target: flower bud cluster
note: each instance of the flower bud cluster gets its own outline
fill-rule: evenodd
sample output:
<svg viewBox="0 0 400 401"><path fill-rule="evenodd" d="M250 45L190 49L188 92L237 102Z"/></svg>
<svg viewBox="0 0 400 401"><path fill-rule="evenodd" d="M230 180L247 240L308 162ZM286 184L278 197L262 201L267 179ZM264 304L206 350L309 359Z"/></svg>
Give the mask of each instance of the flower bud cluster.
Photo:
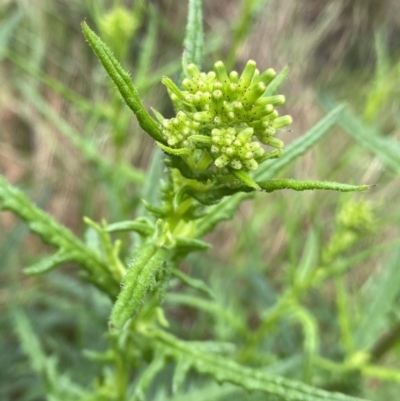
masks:
<svg viewBox="0 0 400 401"><path fill-rule="evenodd" d="M259 142L278 149L283 148L283 142L274 136L279 129L292 123L291 116L280 116L274 107L281 105L286 101L283 95L264 96L268 85L276 75L274 69L269 69L260 74L254 61L250 60L245 67L241 75L234 71L228 74L223 63L219 61L215 63L214 70L208 73L200 72L194 64L187 65L188 78L183 79L181 91L169 78L163 78L163 83L167 86L172 101L178 113L175 118L163 121L163 133L169 146L177 148L184 147L191 149L195 148L195 142L190 139L193 135L211 138L209 150L214 159L215 166L221 168L227 166L237 169L255 170L258 166L258 161L265 153ZM259 141L254 141L255 136Z"/></svg>
<svg viewBox="0 0 400 401"><path fill-rule="evenodd" d="M195 145L191 142L189 138L194 135L198 134L201 124L198 122L190 118L187 114L182 111L179 111L175 118L169 119L165 119L162 124L163 128L163 134L166 138L169 146L174 147L194 149Z"/></svg>
<svg viewBox="0 0 400 401"><path fill-rule="evenodd" d="M218 156L215 160L215 166L222 168L229 164L234 169L239 170L244 167L249 170L255 170L259 167L256 159L264 155L265 151L261 146L259 142L251 141L254 133L254 129L249 127L241 130L234 128L220 129L214 128L211 133L212 142L211 151L214 155Z"/></svg>

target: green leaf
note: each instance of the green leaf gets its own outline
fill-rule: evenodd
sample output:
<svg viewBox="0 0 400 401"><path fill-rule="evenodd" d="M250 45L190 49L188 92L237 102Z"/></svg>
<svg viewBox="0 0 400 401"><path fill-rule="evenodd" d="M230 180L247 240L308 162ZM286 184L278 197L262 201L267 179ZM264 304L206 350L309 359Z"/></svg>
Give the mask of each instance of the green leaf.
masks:
<svg viewBox="0 0 400 401"><path fill-rule="evenodd" d="M176 248L184 250L185 252L189 252L200 251L208 250L211 246L210 244L204 241L198 239L192 238L181 237L177 236L179 237L174 237L176 244L175 243Z"/></svg>
<svg viewBox="0 0 400 401"><path fill-rule="evenodd" d="M140 377L135 386L134 399L136 401L144 401L147 399L146 396L147 391L151 386L154 380L156 375L163 369L166 363L164 356L160 354L157 354Z"/></svg>
<svg viewBox="0 0 400 401"><path fill-rule="evenodd" d="M321 181L302 181L290 179L276 179L260 182L258 182L259 186L266 192L272 192L277 190L290 189L297 191L314 190L330 190L344 192L364 191L368 190L372 186L368 185L352 185L333 182Z"/></svg>
<svg viewBox="0 0 400 401"><path fill-rule="evenodd" d="M166 265L168 261L168 251L157 246L156 244L150 242L142 245L137 251L127 273L123 279L121 284L122 288L120 293L113 307L110 318L110 324L111 328L121 329L129 319L135 317L145 300L146 295L157 285L157 277L166 269Z"/></svg>
<svg viewBox="0 0 400 401"><path fill-rule="evenodd" d="M211 300L201 298L193 295L179 294L173 294L169 293L167 297L166 302L171 304L181 304L189 306L206 312L213 316L218 321L223 321L227 323L239 333L246 338L248 332L245 324L237 314L233 314L224 307L214 301L209 301Z"/></svg>
<svg viewBox="0 0 400 401"><path fill-rule="evenodd" d="M358 118L346 109L338 122L340 127L348 134L352 137L364 148L376 155L382 162L385 165L397 174L400 174L400 142L383 136L377 129L365 124ZM321 103L328 109L335 107L335 103L332 100L325 96L321 96Z"/></svg>
<svg viewBox="0 0 400 401"><path fill-rule="evenodd" d="M64 263L70 262L74 260L74 255L63 250L59 250L57 253L49 257L47 257L40 261L29 267L24 269L24 273L30 275L37 275L45 273L55 268Z"/></svg>
<svg viewBox="0 0 400 401"><path fill-rule="evenodd" d="M187 374L191 366L192 362L190 359L182 358L177 361L174 372L172 384L172 390L173 394L177 394L183 385L184 382Z"/></svg>
<svg viewBox="0 0 400 401"><path fill-rule="evenodd" d="M22 17L22 13L18 10L13 13L12 15L8 15L6 19L3 21L0 32L0 61L2 61L4 55L8 50L9 46L9 42L13 35L14 30L17 28L20 21Z"/></svg>
<svg viewBox="0 0 400 401"><path fill-rule="evenodd" d="M164 141L159 124L151 117L144 107L140 99L140 97L136 89L133 85L129 74L125 71L114 57L111 51L101 40L88 26L84 21L82 27L83 32L87 40L95 53L103 65L108 74L115 84L124 100L128 106L134 113L142 129L155 139L156 141L163 142Z"/></svg>
<svg viewBox="0 0 400 401"><path fill-rule="evenodd" d="M186 65L193 63L200 69L201 69L202 60L203 56L203 32L202 9L202 0L189 0L188 9L188 19L186 29L186 33L184 41L185 52L183 58Z"/></svg>
<svg viewBox="0 0 400 401"><path fill-rule="evenodd" d="M242 170L237 171L231 168L228 168L231 174L235 176L238 179L246 186L252 188L256 190L260 190L261 189L259 185L254 181L246 171Z"/></svg>
<svg viewBox="0 0 400 401"><path fill-rule="evenodd" d="M182 158L177 156L170 155L163 163L168 167L173 168L177 168L182 175L182 176L186 178L193 179L204 182L212 178L214 174L211 170L192 170L186 162Z"/></svg>
<svg viewBox="0 0 400 401"><path fill-rule="evenodd" d="M46 243L52 245L61 250L69 254L74 256L74 261L80 264L85 270L87 274L87 278L99 288L112 297L116 296L118 292L118 284L114 279L106 263L103 262L93 250L82 242L69 230L58 223L49 215L32 204L26 196L16 188L11 185L0 175L0 204L3 209L12 211L27 223L30 230L39 236Z"/></svg>
<svg viewBox="0 0 400 401"><path fill-rule="evenodd" d="M190 149L186 148L180 148L178 149L172 148L159 142L156 142L157 144L162 150L171 155L178 156L189 156L192 152Z"/></svg>
<svg viewBox="0 0 400 401"><path fill-rule="evenodd" d="M151 236L154 232L154 228L151 222L144 218L137 218L139 219L119 222L108 225L105 229L105 231L111 233L116 232L120 232L133 231L138 233L144 236Z"/></svg>
<svg viewBox="0 0 400 401"><path fill-rule="evenodd" d="M33 329L29 321L22 311L14 307L12 311L14 322L14 328L24 351L28 358L33 369L41 378L46 389L46 394L49 399L70 401L74 401L78 399L84 399L89 396L83 389L70 380L67 375L59 373L57 367L57 361L54 357L46 355L43 350L38 338L35 334Z"/></svg>
<svg viewBox="0 0 400 401"><path fill-rule="evenodd" d="M215 298L214 294L211 288L201 280L197 279L194 278L187 275L181 271L177 269L173 269L172 271L172 275L179 279L182 283L212 298Z"/></svg>
<svg viewBox="0 0 400 401"><path fill-rule="evenodd" d="M224 186L217 187L204 190L199 190L190 186L191 185L185 185L175 194L174 201L175 210L184 199L188 195L204 205L214 205L218 203L222 198L233 195L239 192L253 192L255 189L249 186L244 186L242 185L235 188L231 188Z"/></svg>
<svg viewBox="0 0 400 401"><path fill-rule="evenodd" d="M399 293L400 283L400 249L397 249L390 257L383 270L374 274L379 276L375 277L371 285L371 289L367 295L369 299L364 303L365 307L362 314L362 319L358 325L354 337L354 341L357 347L361 349L371 346L378 336L386 329L387 325L388 314L394 306L395 300Z"/></svg>
<svg viewBox="0 0 400 401"><path fill-rule="evenodd" d="M361 399L338 393L329 392L292 380L279 376L274 376L259 370L243 366L231 360L218 355L207 353L202 348L187 342L182 341L167 333L160 330L155 330L146 334L154 340L156 344L161 346L165 354L179 360L183 358L193 361L192 367L201 373L208 374L215 378L219 382L229 382L242 387L250 391L262 391L271 396L278 396L284 401L366 401Z"/></svg>

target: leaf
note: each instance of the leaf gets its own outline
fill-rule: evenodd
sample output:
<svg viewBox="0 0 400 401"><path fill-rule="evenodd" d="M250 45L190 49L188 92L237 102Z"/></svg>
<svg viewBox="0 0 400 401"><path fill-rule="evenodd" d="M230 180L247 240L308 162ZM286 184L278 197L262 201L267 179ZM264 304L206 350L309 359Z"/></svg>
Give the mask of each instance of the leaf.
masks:
<svg viewBox="0 0 400 401"><path fill-rule="evenodd" d="M184 250L185 252L189 252L200 251L208 250L211 246L210 244L204 241L198 239L192 238L181 237L177 236L178 237L174 237L176 244L175 243L176 248Z"/></svg>
<svg viewBox="0 0 400 401"><path fill-rule="evenodd" d="M164 151L169 154L177 156L189 156L192 152L190 149L186 148L180 148L178 149L172 148L159 142L156 142L159 147Z"/></svg>
<svg viewBox="0 0 400 401"><path fill-rule="evenodd" d="M184 382L187 374L193 362L189 359L185 358L180 358L176 363L176 364L173 377L172 386L172 390L173 394L177 394L183 385Z"/></svg>
<svg viewBox="0 0 400 401"><path fill-rule="evenodd" d="M78 399L83 399L89 395L83 389L71 381L67 375L59 373L57 369L57 361L54 357L46 355L43 350L38 338L33 329L29 321L20 309L14 307L12 311L14 322L14 328L24 351L28 358L33 369L41 378L46 389L46 394L49 399L53 399L69 401L74 401Z"/></svg>
<svg viewBox="0 0 400 401"><path fill-rule="evenodd" d="M178 269L173 269L172 271L172 275L179 279L182 283L212 298L216 298L212 290L204 281L197 279L194 278L187 275Z"/></svg>
<svg viewBox="0 0 400 401"><path fill-rule="evenodd" d="M246 186L252 188L256 190L260 190L260 186L254 181L246 171L242 170L237 171L231 168L229 168L230 173L236 177L238 179Z"/></svg>
<svg viewBox="0 0 400 401"><path fill-rule="evenodd" d="M385 165L397 174L400 174L400 142L385 137L377 130L365 124L358 118L348 111L346 109L338 122L340 127L348 134L352 137L364 148L376 155L382 162ZM321 96L321 102L327 109L331 109L336 105L332 100L325 96Z"/></svg>
<svg viewBox="0 0 400 401"><path fill-rule="evenodd" d="M151 242L142 245L137 251L127 273L123 279L121 284L122 288L120 293L113 307L110 318L110 324L111 328L121 329L129 319L135 317L145 300L146 295L157 285L157 276L166 268L166 264L168 260L168 251Z"/></svg>
<svg viewBox="0 0 400 401"><path fill-rule="evenodd" d="M155 139L156 141L163 142L165 141L161 133L160 125L148 114L141 101L138 93L132 82L128 73L123 70L121 66L112 54L111 50L100 39L88 26L84 21L82 27L83 32L87 40L95 53L103 65L108 74L115 84L128 107L133 111L142 129Z"/></svg>
<svg viewBox="0 0 400 401"><path fill-rule="evenodd" d="M155 357L147 367L140 377L136 384L135 388L134 397L135 395L134 401L146 401L146 393L152 384L154 380L156 375L163 369L166 363L164 356L158 353Z"/></svg>
<svg viewBox="0 0 400 401"><path fill-rule="evenodd" d="M37 275L45 273L51 270L64 263L70 262L74 260L74 255L63 250L59 250L57 253L40 261L29 267L24 269L24 273L30 275Z"/></svg>
<svg viewBox="0 0 400 401"><path fill-rule="evenodd" d="M372 186L368 185L352 185L333 182L323 181L304 181L289 179L276 179L260 182L258 182L259 186L266 192L272 192L278 190L287 189L291 189L296 191L315 190L330 190L344 192L364 191L368 190Z"/></svg>
<svg viewBox="0 0 400 401"><path fill-rule="evenodd" d="M177 294L173 294L169 293L166 302L170 303L181 304L187 305L197 309L202 310L212 315L218 321L223 321L227 323L239 333L245 337L247 336L247 330L246 326L238 315L230 312L227 309L213 301L194 296L194 295Z"/></svg>
<svg viewBox="0 0 400 401"><path fill-rule="evenodd" d="M274 376L259 370L243 366L231 360L218 355L211 354L206 352L202 348L180 340L170 334L160 330L155 330L148 333L157 345L161 346L165 354L179 360L183 358L194 361L192 367L201 373L210 375L219 382L229 382L242 387L250 391L262 391L269 395L281 397L282 401L366 401L361 399L338 393L329 392L292 380L279 376Z"/></svg>
<svg viewBox="0 0 400 401"><path fill-rule="evenodd" d="M184 185L175 195L174 200L174 204L175 210L179 205L185 198L185 196L189 195L200 203L208 206L217 204L222 198L233 195L239 192L253 192L254 188L247 186L242 185L235 188L231 188L224 186L217 187L204 190L199 190L190 186L191 185Z"/></svg>
<svg viewBox="0 0 400 401"><path fill-rule="evenodd" d="M139 219L119 222L108 225L105 229L105 231L110 233L117 232L134 231L144 236L149 236L153 234L154 230L152 223L145 218L137 218Z"/></svg>
<svg viewBox="0 0 400 401"><path fill-rule="evenodd" d="M54 246L74 256L74 261L80 264L85 270L87 274L87 278L99 288L110 296L115 297L118 292L118 284L114 279L106 264L98 256L93 250L82 242L69 230L58 223L49 215L32 204L26 196L16 188L11 185L0 175L0 202L3 209L12 211L28 224L29 229L36 234L46 243Z"/></svg>
<svg viewBox="0 0 400 401"><path fill-rule="evenodd" d="M15 29L17 28L20 21L22 17L22 13L20 11L16 11L11 15L7 15L7 19L3 20L2 26L0 32L0 61L2 61L5 53L7 53L9 47L9 42Z"/></svg>
<svg viewBox="0 0 400 401"><path fill-rule="evenodd" d="M189 0L188 9L188 18L184 43L185 50L183 58L185 66L192 63L196 65L200 70L203 56L203 32L202 9L202 0Z"/></svg>
<svg viewBox="0 0 400 401"><path fill-rule="evenodd" d="M362 314L362 318L355 332L354 341L358 349L362 349L371 346L373 342L384 330L387 324L387 315L393 307L396 298L399 292L400 284L400 249L397 249L390 257L384 268L381 272L375 274L380 276L374 278L372 288L369 292L368 297L368 301L364 304L365 306Z"/></svg>
<svg viewBox="0 0 400 401"><path fill-rule="evenodd" d="M168 167L173 168L177 168L182 175L186 178L193 179L204 182L209 180L209 179L213 178L214 173L209 170L192 170L188 165L182 158L177 156L170 155L163 163Z"/></svg>

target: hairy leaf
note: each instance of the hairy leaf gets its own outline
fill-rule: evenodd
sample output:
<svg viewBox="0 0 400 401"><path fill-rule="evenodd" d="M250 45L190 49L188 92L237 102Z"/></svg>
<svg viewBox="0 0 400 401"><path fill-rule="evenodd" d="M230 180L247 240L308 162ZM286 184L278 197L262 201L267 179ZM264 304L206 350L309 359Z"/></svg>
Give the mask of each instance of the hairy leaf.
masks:
<svg viewBox="0 0 400 401"><path fill-rule="evenodd" d="M82 24L82 29L85 36L90 45L103 65L108 74L115 84L124 100L128 106L134 113L142 129L145 131L157 141L161 142L165 141L161 133L159 125L149 114L144 107L141 101L138 93L132 82L128 73L122 69L122 67L114 57L111 51L102 41L88 26L84 21Z"/></svg>

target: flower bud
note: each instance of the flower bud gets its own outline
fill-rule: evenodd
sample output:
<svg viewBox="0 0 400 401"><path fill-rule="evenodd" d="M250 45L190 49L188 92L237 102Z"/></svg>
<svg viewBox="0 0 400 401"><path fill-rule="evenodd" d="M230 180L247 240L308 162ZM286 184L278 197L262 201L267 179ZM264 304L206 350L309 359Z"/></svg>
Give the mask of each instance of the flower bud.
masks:
<svg viewBox="0 0 400 401"><path fill-rule="evenodd" d="M216 167L222 168L226 166L229 162L229 157L225 155L222 155L216 159L215 162L214 161Z"/></svg>
<svg viewBox="0 0 400 401"><path fill-rule="evenodd" d="M246 116L251 120L257 120L262 118L271 113L274 109L272 105L267 105L263 106L257 106L247 111Z"/></svg>
<svg viewBox="0 0 400 401"><path fill-rule="evenodd" d="M279 129L286 126L290 125L293 121L291 116L290 115L286 115L277 118L273 120L272 124L275 129Z"/></svg>
<svg viewBox="0 0 400 401"><path fill-rule="evenodd" d="M239 79L239 75L238 75L237 71L231 71L229 75L230 81L233 83L238 83Z"/></svg>
<svg viewBox="0 0 400 401"><path fill-rule="evenodd" d="M241 100L245 108L248 109L262 96L266 89L266 87L264 83L260 82L259 83L251 84L251 86L244 93L241 98Z"/></svg>
<svg viewBox="0 0 400 401"><path fill-rule="evenodd" d="M209 111L205 111L201 112L198 112L193 115L194 120L200 122L206 122L204 123L210 122L213 120L214 116L214 114Z"/></svg>
<svg viewBox="0 0 400 401"><path fill-rule="evenodd" d="M232 83L228 85L226 89L225 96L228 102L230 102L236 100L237 96L237 85L236 83Z"/></svg>
<svg viewBox="0 0 400 401"><path fill-rule="evenodd" d="M235 169L238 170L240 170L242 168L242 164L240 160L238 159L232 159L230 162L230 166Z"/></svg>
<svg viewBox="0 0 400 401"><path fill-rule="evenodd" d="M256 69L256 65L255 61L251 60L249 60L246 65L241 75L238 83L238 87L239 93L244 93L247 88L248 88L253 78Z"/></svg>
<svg viewBox="0 0 400 401"><path fill-rule="evenodd" d="M272 136L267 136L265 137L261 137L260 140L263 143L272 147L274 147L278 149L282 149L284 146L284 142Z"/></svg>
<svg viewBox="0 0 400 401"><path fill-rule="evenodd" d="M265 71L260 75L256 78L255 78L254 82L263 82L266 86L275 78L276 74L275 70L271 68Z"/></svg>
<svg viewBox="0 0 400 401"><path fill-rule="evenodd" d="M240 102L236 102L234 105L234 111L237 118L242 119L246 119L246 115L245 110L242 103Z"/></svg>
<svg viewBox="0 0 400 401"><path fill-rule="evenodd" d="M217 79L221 82L224 86L229 85L230 81L226 71L226 69L222 61L217 61L214 66L214 70L216 74Z"/></svg>
<svg viewBox="0 0 400 401"><path fill-rule="evenodd" d="M211 71L207 73L207 81L211 83L215 81L216 77L216 75L214 71Z"/></svg>
<svg viewBox="0 0 400 401"><path fill-rule="evenodd" d="M198 86L195 83L195 82L187 78L185 78L182 82L182 86L187 90L192 93L194 93L198 90Z"/></svg>
<svg viewBox="0 0 400 401"><path fill-rule="evenodd" d="M256 105L263 105L270 104L274 106L279 106L284 104L285 102L285 96L281 95L274 95L276 96L271 96L263 97L259 98L256 102Z"/></svg>
<svg viewBox="0 0 400 401"><path fill-rule="evenodd" d="M237 136L237 140L238 140L243 144L247 142L251 139L254 134L254 129L249 127L241 131Z"/></svg>
<svg viewBox="0 0 400 401"><path fill-rule="evenodd" d="M258 166L258 164L254 159L250 159L243 162L244 165L247 169L252 170L257 170Z"/></svg>
<svg viewBox="0 0 400 401"><path fill-rule="evenodd" d="M211 111L213 111L217 113L221 113L223 105L223 93L220 91L222 90L215 90L212 95L211 106Z"/></svg>
<svg viewBox="0 0 400 401"><path fill-rule="evenodd" d="M195 64L190 64L187 66L187 70L188 74L192 77L192 79L198 80L200 77L200 72L196 66Z"/></svg>

